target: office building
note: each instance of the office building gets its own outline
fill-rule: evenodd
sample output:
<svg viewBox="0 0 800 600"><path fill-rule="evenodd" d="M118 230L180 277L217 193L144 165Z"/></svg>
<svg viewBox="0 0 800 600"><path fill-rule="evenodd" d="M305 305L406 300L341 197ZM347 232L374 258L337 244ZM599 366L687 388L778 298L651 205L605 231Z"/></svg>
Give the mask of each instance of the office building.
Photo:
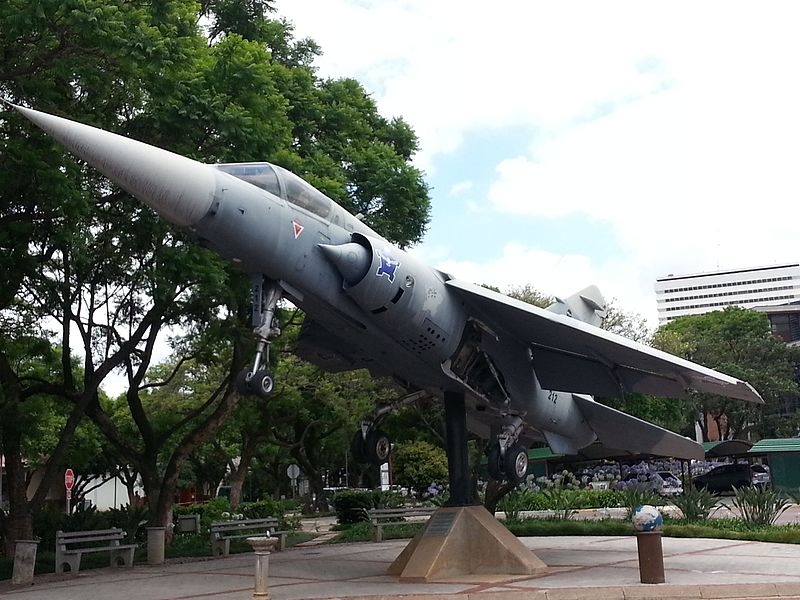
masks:
<svg viewBox="0 0 800 600"><path fill-rule="evenodd" d="M701 314L715 310L721 310L728 306L739 306L749 308L780 305L800 301L800 263L788 263L779 265L683 275L669 275L656 281L655 286L659 323L663 324L680 316Z"/></svg>

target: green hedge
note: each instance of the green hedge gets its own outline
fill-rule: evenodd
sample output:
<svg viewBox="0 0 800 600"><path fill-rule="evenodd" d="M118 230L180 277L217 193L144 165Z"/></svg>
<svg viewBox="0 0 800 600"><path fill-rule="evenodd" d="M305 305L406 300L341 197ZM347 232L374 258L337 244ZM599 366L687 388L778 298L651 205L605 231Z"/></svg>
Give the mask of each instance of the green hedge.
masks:
<svg viewBox="0 0 800 600"><path fill-rule="evenodd" d="M344 490L336 493L333 499L333 504L337 517L338 524L351 524L368 520L367 511L371 509L382 508L396 508L403 505L403 497L395 492L384 492L380 490Z"/></svg>

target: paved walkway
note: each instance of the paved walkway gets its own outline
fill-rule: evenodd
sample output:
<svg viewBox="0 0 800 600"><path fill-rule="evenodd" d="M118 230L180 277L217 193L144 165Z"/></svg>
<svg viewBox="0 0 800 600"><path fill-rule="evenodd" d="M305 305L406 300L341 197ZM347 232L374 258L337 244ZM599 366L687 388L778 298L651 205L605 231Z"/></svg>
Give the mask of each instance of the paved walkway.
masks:
<svg viewBox="0 0 800 600"><path fill-rule="evenodd" d="M551 569L540 577L505 577L474 576L440 583L402 583L385 572L407 541L320 546L290 549L270 556L270 590L273 600L358 597L370 600L413 597L426 600L534 600L678 598L800 598L800 546L724 540L663 538L667 584L640 585L635 537L590 536L521 538ZM223 558L186 562L172 561L160 567L138 566L132 569L85 571L76 576L38 575L34 586L13 589L8 582L0 582L0 600L96 600L101 599L182 600L197 598L250 600L253 591L254 555L246 554Z"/></svg>

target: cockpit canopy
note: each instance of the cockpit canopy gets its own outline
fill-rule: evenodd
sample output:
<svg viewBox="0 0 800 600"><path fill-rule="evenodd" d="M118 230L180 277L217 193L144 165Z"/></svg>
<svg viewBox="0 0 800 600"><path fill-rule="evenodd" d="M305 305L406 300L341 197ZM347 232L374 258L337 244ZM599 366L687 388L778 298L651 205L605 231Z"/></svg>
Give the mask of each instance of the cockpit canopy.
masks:
<svg viewBox="0 0 800 600"><path fill-rule="evenodd" d="M264 162L256 163L230 163L213 165L218 169L280 197L288 202L311 212L325 219L329 218L333 209L333 201L299 177L291 172L279 166Z"/></svg>

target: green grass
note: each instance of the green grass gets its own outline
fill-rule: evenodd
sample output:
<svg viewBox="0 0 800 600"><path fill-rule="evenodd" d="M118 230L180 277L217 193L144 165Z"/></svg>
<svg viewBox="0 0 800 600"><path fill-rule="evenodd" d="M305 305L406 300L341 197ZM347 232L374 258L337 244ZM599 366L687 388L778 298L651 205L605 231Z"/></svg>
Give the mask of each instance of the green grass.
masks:
<svg viewBox="0 0 800 600"><path fill-rule="evenodd" d="M663 531L664 537L701 538L710 538L800 544L800 525L790 525L751 527L737 519L711 519L690 523L681 520L667 519ZM518 537L565 536L629 536L635 533L632 526L629 522L617 519L591 520L562 520L538 518L510 520L505 522L506 527ZM370 524L366 523L357 523L343 529L330 543L366 542L371 540ZM413 537L422 527L422 523L409 523L384 527L384 539L405 539Z"/></svg>

